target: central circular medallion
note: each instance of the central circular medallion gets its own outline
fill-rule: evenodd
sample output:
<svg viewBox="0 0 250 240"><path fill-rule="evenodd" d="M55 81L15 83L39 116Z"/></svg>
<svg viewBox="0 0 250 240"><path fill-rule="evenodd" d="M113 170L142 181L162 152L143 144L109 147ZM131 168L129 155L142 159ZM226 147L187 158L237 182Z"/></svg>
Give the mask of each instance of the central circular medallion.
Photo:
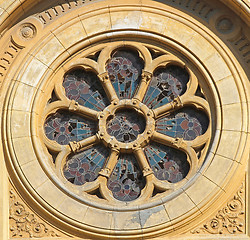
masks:
<svg viewBox="0 0 250 240"><path fill-rule="evenodd" d="M133 109L120 109L116 111L114 115L109 117L107 120L107 126L106 124L108 134L115 137L119 142L122 142L127 143L136 140L138 135L144 132L146 126L146 122L144 116L137 111Z"/></svg>
<svg viewBox="0 0 250 240"><path fill-rule="evenodd" d="M99 115L99 130L97 135L99 139L103 142L105 146L117 149L123 153L132 153L135 149L139 147L143 147L147 145L152 135L155 128L155 121L153 118L153 112L144 104L140 101L135 99L125 99L118 101L114 101L102 111Z"/></svg>

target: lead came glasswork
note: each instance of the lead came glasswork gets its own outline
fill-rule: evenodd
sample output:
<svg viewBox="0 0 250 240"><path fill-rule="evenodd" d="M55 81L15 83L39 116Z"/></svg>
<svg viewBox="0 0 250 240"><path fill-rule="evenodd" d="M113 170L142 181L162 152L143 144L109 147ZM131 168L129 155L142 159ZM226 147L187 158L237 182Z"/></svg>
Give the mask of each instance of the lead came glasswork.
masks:
<svg viewBox="0 0 250 240"><path fill-rule="evenodd" d="M130 142L136 140L137 136L142 133L145 129L145 125L146 125L144 117L137 113L135 110L130 109L128 110L121 110L116 112L114 117L108 121L107 122L107 131L110 135L115 137L118 141L123 142Z"/></svg>
<svg viewBox="0 0 250 240"><path fill-rule="evenodd" d="M113 201L119 201L128 202L136 200L153 186L161 186L163 192L169 189L169 184L179 183L191 172L197 171L199 158L199 154L190 141L200 137L208 141L205 134L209 126L208 108L203 106L203 101L208 101L205 99L193 94L195 100L199 102L199 111L184 99L183 107L176 110L168 108L171 101L189 91L192 84L199 89L199 84L191 83L197 78L189 76L193 72L173 63L164 67L160 66L155 68L152 79L148 78L148 86L145 93L139 88L140 84L146 85L145 81L141 82L141 77L145 62L140 57L139 51L128 48L119 48L109 52L110 59L104 62L109 76L102 85L101 81L93 71L76 68L66 73L62 84L65 90L66 97L92 110L91 120L85 119L84 114L89 117L85 108L80 108L74 113L65 110L60 110L49 115L44 124L44 129L46 137L64 146L72 151L64 160L65 164L61 168L63 177L75 185L85 185L87 190L92 187L91 193L110 201L113 195ZM164 107L157 112L156 108L166 105L169 104L164 112ZM108 100L105 90L112 98L112 103ZM156 55L153 61L160 57L164 57L162 52L160 56ZM154 194L156 188L151 191L152 197ZM58 150L52 148L51 153ZM52 101L49 105L58 103ZM135 92L137 97L133 99ZM151 178L152 174L157 178Z"/></svg>
<svg viewBox="0 0 250 240"><path fill-rule="evenodd" d="M120 99L129 99L133 97L136 88L141 79L141 75L143 67L143 62L136 52L129 49L124 49L116 51L111 58L108 62L106 68L108 72L111 81L117 94Z"/></svg>
<svg viewBox="0 0 250 240"><path fill-rule="evenodd" d="M103 110L109 103L109 101L102 87L96 74L92 72L77 68L70 71L65 75L63 83L63 87L65 88L65 93L68 98L77 102L81 105L96 110Z"/></svg>
<svg viewBox="0 0 250 240"><path fill-rule="evenodd" d="M181 110L173 113L156 121L156 131L167 135L176 138L182 138L185 140L193 140L197 137L205 133L208 127L208 119L205 114L199 111L197 111L191 108L185 108Z"/></svg>
<svg viewBox="0 0 250 240"><path fill-rule="evenodd" d="M188 172L190 167L188 161L187 163L187 158L186 154L180 151L170 147L160 144L152 143L154 144L151 144L145 148L145 152L148 160L156 177L160 180L167 180L168 182L175 183L181 181L186 176Z"/></svg>
<svg viewBox="0 0 250 240"><path fill-rule="evenodd" d="M167 68L160 68L154 72L153 77L151 81L143 101L147 106L154 109L155 108L159 107L168 103L178 96L182 95L186 90L186 85L189 79L189 76L186 70L178 66L172 65L170 66L165 67Z"/></svg>
<svg viewBox="0 0 250 240"><path fill-rule="evenodd" d="M109 153L108 149L101 145L97 145L97 146L90 148L87 150L81 152L74 155L70 155L68 158L63 170L64 175L67 180L76 185L82 185L86 183L86 182L90 182L95 181L97 177L99 172L103 166L104 162L109 155Z"/></svg>
<svg viewBox="0 0 250 240"><path fill-rule="evenodd" d="M60 111L50 115L46 120L44 126L45 133L47 137L51 140L53 140L62 145L66 145L67 144L71 141L79 141L84 139L93 135L97 132L97 123L76 115L70 113L65 111Z"/></svg>
<svg viewBox="0 0 250 240"><path fill-rule="evenodd" d="M127 154L121 154L117 163L108 181L108 188L112 191L114 198L115 198L121 201L130 201L134 200L140 196L141 191L145 186L145 179L142 175L142 172L134 156L135 155Z"/></svg>

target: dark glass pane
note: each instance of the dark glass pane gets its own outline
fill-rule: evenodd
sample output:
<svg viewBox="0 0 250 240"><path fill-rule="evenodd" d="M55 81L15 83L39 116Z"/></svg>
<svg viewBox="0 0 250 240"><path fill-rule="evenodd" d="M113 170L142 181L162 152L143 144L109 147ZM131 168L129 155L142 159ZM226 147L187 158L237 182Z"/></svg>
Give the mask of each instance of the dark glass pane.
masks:
<svg viewBox="0 0 250 240"><path fill-rule="evenodd" d="M165 68L160 68L154 72L153 77L151 81L143 101L149 108L156 108L166 104L170 102L175 98L178 96L183 94L186 90L186 85L189 79L189 76L186 70L178 66L169 66Z"/></svg>
<svg viewBox="0 0 250 240"><path fill-rule="evenodd" d="M136 140L137 136L142 133L145 129L146 122L143 116L139 114L134 110L130 109L126 110L121 110L116 112L114 117L110 119L108 119L107 124L107 131L110 135L115 137L118 141L123 142L130 142Z"/></svg>
<svg viewBox="0 0 250 240"><path fill-rule="evenodd" d="M145 184L145 178L144 178L137 162L134 156L135 155L127 154L121 154L118 161L108 181L108 188L112 191L114 198L115 198L121 201L130 201L134 200L139 197L142 189L144 188Z"/></svg>
<svg viewBox="0 0 250 240"><path fill-rule="evenodd" d="M208 119L205 113L201 112L202 111L197 111L191 108L185 108L181 110L173 113L156 121L156 131L167 135L176 138L176 137L181 138L185 140L192 140L201 135L205 133L208 127L209 120Z"/></svg>
<svg viewBox="0 0 250 240"><path fill-rule="evenodd" d="M137 52L127 49L123 49L115 52L106 66L110 79L117 94L120 99L128 99L132 98L137 87L139 82L140 82L142 70L144 66L142 59L139 57Z"/></svg>
<svg viewBox="0 0 250 240"><path fill-rule="evenodd" d="M109 152L107 148L101 145L98 145L83 151L74 155L70 155L68 158L63 170L64 175L67 180L76 185L82 185L87 182L91 182L95 180L98 176L98 174L101 169L102 168L105 161L108 157L109 156Z"/></svg>
<svg viewBox="0 0 250 240"><path fill-rule="evenodd" d="M44 126L46 136L51 140L53 140L57 142L62 145L65 145L72 141L79 141L91 136L93 136L97 131L97 123L93 121L84 118L70 113L65 111L60 111L50 115L46 120Z"/></svg>
<svg viewBox="0 0 250 240"><path fill-rule="evenodd" d="M168 182L175 183L181 181L188 174L190 166L189 165L186 154L180 151L164 145L160 144L153 143L145 148L145 152L148 160L155 175L159 180L167 180Z"/></svg>
<svg viewBox="0 0 250 240"><path fill-rule="evenodd" d="M69 99L77 101L80 104L86 107L96 110L103 110L109 103L109 101L96 74L92 72L86 72L85 70L81 69L75 69L70 71L65 75L63 83L63 88L64 86L66 95Z"/></svg>

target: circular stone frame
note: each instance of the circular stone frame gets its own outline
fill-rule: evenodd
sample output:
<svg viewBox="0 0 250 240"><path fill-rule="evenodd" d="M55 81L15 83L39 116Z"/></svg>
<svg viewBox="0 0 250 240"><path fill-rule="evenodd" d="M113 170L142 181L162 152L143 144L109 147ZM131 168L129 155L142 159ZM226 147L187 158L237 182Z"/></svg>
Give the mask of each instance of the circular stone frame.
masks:
<svg viewBox="0 0 250 240"><path fill-rule="evenodd" d="M3 118L3 136L5 153L7 157L7 165L13 176L13 181L33 207L46 219L71 234L82 237L86 234L92 237L113 238L127 239L158 236L164 234L173 235L190 230L190 226L194 226L210 216L209 208L217 209L224 200L234 192L242 179L241 173L246 167L247 152L243 150L249 143L249 130L248 97L244 80L246 78L244 72L233 55L223 42L204 26L198 27L193 19L179 11L163 4L144 0L143 7L138 2L132 5L115 4L109 1L93 3L88 8L76 9L68 16L62 16L60 28L56 23L41 28L40 23L31 22L36 28L36 36L27 40L15 39L17 46L19 41L25 46L18 58L20 63L10 68L8 78L11 79L5 99ZM39 113L34 106L38 106L38 100L34 98L37 94L42 96L46 88L44 82L52 76L61 62L80 50L103 39L110 41L116 37L134 36L156 41L169 46L186 56L189 61L196 65L203 74L209 86L216 109L211 121L216 130L205 163L200 169L195 176L188 180L184 187L166 197L159 198L153 202L145 202L135 207L104 207L105 202L91 206L87 202L92 200L88 198L85 203L77 197L70 197L59 187L55 184L56 176L52 181L43 169L47 167L42 160L47 158L46 151L42 150L40 145L41 141L37 133L37 128ZM13 35L22 24L29 23L28 17L12 29ZM225 86L229 87L232 93L229 97ZM53 169L46 169L51 172L50 176L53 176ZM124 17L128 20L121 22ZM26 152L22 151L25 145Z"/></svg>
<svg viewBox="0 0 250 240"><path fill-rule="evenodd" d="M182 193L181 189L186 188L190 185L186 184L193 176L197 175L197 170L202 164L210 143L211 127L212 124L209 124L207 131L201 136L187 143L180 138L168 138L168 141L173 148L181 150L186 153L188 161L190 165L190 169L187 175L182 181L178 182L171 186L168 182L159 181L152 175L148 180L149 186L144 188L139 198L133 201L124 203L118 201L114 202L111 195L110 197L111 192L104 189L102 185L106 185L106 179L102 180L97 179L96 181L79 186L72 187L72 183L65 179L62 172L62 167L66 161L66 156L72 152L76 153L78 151L86 148L86 145L90 146L98 141L103 141L107 147L111 148L111 154L105 166L98 174L105 177L110 176L113 163L115 163L119 152L128 151L133 152L141 162L141 166L144 178L153 173L146 159L142 156L141 145L144 147L149 141L150 137L155 141L161 143L162 139L153 131L149 133L144 132L146 138L141 138L138 142L134 141L133 145L129 143L120 143L114 139L109 137L105 129L106 125L106 120L102 121L105 115L109 115L109 111L116 108L119 103L123 106L131 106L139 108L141 106L146 111L144 115L150 115L148 119L150 126L154 121L155 116L161 117L162 113L161 107L148 112L149 108L140 102L141 95L136 93L133 99L119 100L113 97L117 94L110 94L111 101L111 105L106 108L106 114L88 109L78 104L73 100L65 99L61 82L66 74L73 69L81 68L85 70L96 70L96 74L103 72L108 57L114 50L125 46L139 50L141 55L145 56L145 68L142 74L143 81L139 88L145 88L145 83L149 81L150 72L163 66L176 65L186 70L189 76L188 89L182 96L176 98L164 107L165 111L177 110L178 108L182 108L184 103L198 109L201 108L209 117L209 122L212 122L209 108L213 108L213 104L209 107L207 102L203 99L194 95L198 86L198 81L191 69L195 70L203 81L200 71L190 63L184 63L179 57L172 55L166 50L167 55L163 58L151 62L147 56L147 51L143 51L142 45L147 43L149 36L145 39L142 35L140 39L141 44L136 44L124 38L133 39L133 35L127 34L123 36L123 41L112 41L112 44L103 43L101 38L98 39L93 48L90 46L86 52L82 49L70 58L62 59L62 65L55 69L53 74L42 82L41 88L43 91L36 94L33 107L33 112L35 112L32 128L33 132L32 137L36 147L39 161L47 175L53 180L55 184L70 196L88 205L102 209L111 210L115 204L117 211L129 210L133 211L138 209L139 203L141 209L151 207L162 203L163 196L157 195L150 201L147 200L155 187L161 190L171 190L166 192L164 199L166 201ZM68 147L65 148L50 140L45 135L43 125L48 116L61 109L71 109L72 113L85 114L87 116L99 121L99 130L97 134L78 142L70 142ZM41 141L42 138L47 146L52 151L60 151L55 164L56 171L51 165L52 159L46 148L42 149L43 144ZM106 46L102 51L98 59L99 64L95 64L84 57L98 50L102 49L102 45ZM99 187L108 202L97 199L88 194L84 194L81 192L90 192ZM202 145L201 143L205 144L204 150L198 163L190 158L197 158L194 149ZM46 105L51 96L53 90L61 101L56 101L52 103L46 109ZM106 79L107 73L99 74L101 84ZM202 81L200 83L206 92L210 92L209 87ZM151 35L151 41L156 41L155 35ZM192 98L196 98L196 103L192 105ZM166 44L168 50L170 51L170 45ZM98 49L94 47L98 42ZM118 146L123 146L122 151ZM138 146L133 146L136 142ZM211 98L208 102L212 102ZM40 143L36 140L40 139Z"/></svg>
<svg viewBox="0 0 250 240"><path fill-rule="evenodd" d="M139 146L143 147L148 143L153 134L155 127L155 121L152 116L153 116L153 112L147 106L136 99L124 99L119 101L115 101L103 110L99 117L99 138L103 141L105 146L113 146L123 153L132 153L135 148ZM107 133L106 125L109 117L115 115L115 112L121 109L133 109L138 112L142 114L142 112L146 120L146 127L143 133L139 134L136 140L131 142L125 143L119 141L114 138Z"/></svg>

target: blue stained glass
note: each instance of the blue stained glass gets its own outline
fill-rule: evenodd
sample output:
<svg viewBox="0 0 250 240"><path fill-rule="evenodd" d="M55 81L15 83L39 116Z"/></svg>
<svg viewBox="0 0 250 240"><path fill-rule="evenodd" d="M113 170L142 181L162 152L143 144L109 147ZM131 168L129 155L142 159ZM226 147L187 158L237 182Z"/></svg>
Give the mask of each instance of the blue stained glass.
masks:
<svg viewBox="0 0 250 240"><path fill-rule="evenodd" d="M190 167L188 161L187 163L187 158L186 154L180 151L170 147L160 144L152 143L154 144L151 144L145 148L145 152L146 156L155 175L159 180L165 180L169 182L174 183L181 181L188 174Z"/></svg>
<svg viewBox="0 0 250 240"><path fill-rule="evenodd" d="M48 138L57 142L62 145L65 145L73 141L79 141L91 136L93 136L97 131L97 123L93 121L84 118L70 113L65 111L59 111L55 113L50 115L46 120L44 126L45 133Z"/></svg>
<svg viewBox="0 0 250 240"><path fill-rule="evenodd" d="M91 182L95 180L98 176L99 171L100 171L109 155L109 150L105 147L102 145L97 145L74 155L70 155L68 158L63 170L64 175L67 180L76 185L82 185L87 182Z"/></svg>
<svg viewBox="0 0 250 240"><path fill-rule="evenodd" d="M174 138L179 137L177 138L182 138L185 140L193 140L197 137L205 133L208 127L209 120L208 119L205 113L204 113L200 111L195 111L194 109L190 108L185 108L181 110L173 113L156 121L156 131L165 134Z"/></svg>
<svg viewBox="0 0 250 240"><path fill-rule="evenodd" d="M131 201L136 199L140 196L141 192L141 191L145 186L145 178L144 178L137 162L134 156L135 155L127 154L121 154L115 167L108 181L108 188L112 191L114 198L115 198L121 201Z"/></svg>
<svg viewBox="0 0 250 240"><path fill-rule="evenodd" d="M133 97L136 89L140 81L141 77L142 70L144 66L142 59L138 55L138 53L132 50L126 49L120 49L113 54L111 58L107 63L106 68L108 72L110 79L117 94L120 99L129 99Z"/></svg>
<svg viewBox="0 0 250 240"><path fill-rule="evenodd" d="M172 66L168 66L165 68L160 68L155 71L153 75L153 77L150 83L143 101L149 108L157 108L170 102L175 98L178 96L183 94L186 90L186 85L189 79L189 76L186 70L178 66L170 65Z"/></svg>
<svg viewBox="0 0 250 240"><path fill-rule="evenodd" d="M66 95L69 99L77 101L79 104L92 109L99 111L103 110L109 103L109 101L103 88L96 74L92 72L88 72L82 69L75 69L70 71L65 75L63 83L63 87L65 88L65 93Z"/></svg>

